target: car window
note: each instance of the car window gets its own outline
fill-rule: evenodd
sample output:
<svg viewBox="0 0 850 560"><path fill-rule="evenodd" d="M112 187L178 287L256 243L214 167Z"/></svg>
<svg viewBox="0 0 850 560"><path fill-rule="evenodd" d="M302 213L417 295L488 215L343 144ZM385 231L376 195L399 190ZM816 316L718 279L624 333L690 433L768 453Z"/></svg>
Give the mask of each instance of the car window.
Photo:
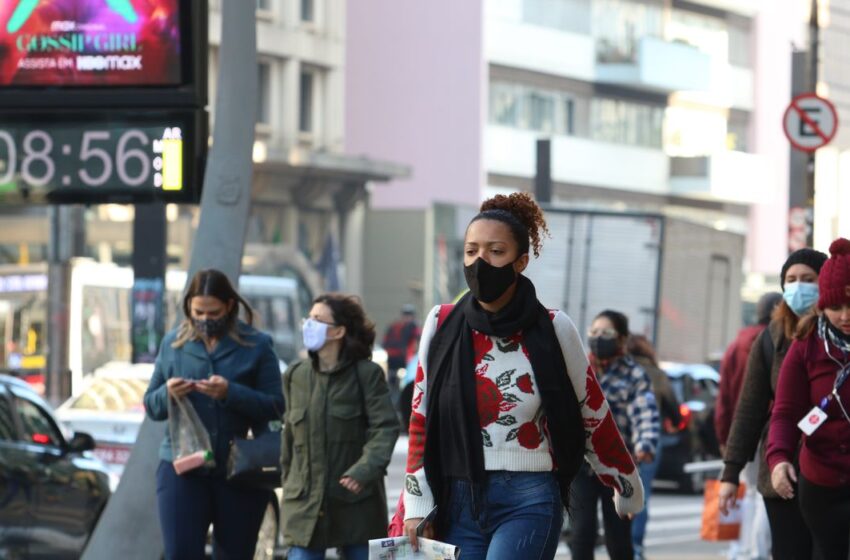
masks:
<svg viewBox="0 0 850 560"><path fill-rule="evenodd" d="M72 403L71 408L75 409L117 412L126 412L143 411L143 396L148 384L147 380L132 378L119 378L109 378L97 379L89 385L79 397Z"/></svg>
<svg viewBox="0 0 850 560"><path fill-rule="evenodd" d="M11 408L11 404L7 396L4 392L0 392L0 441L14 441L16 438L16 433L13 416Z"/></svg>
<svg viewBox="0 0 850 560"><path fill-rule="evenodd" d="M20 397L15 397L15 402L22 429L21 439L29 443L58 446L62 445L62 438L60 433L46 412L32 402Z"/></svg>

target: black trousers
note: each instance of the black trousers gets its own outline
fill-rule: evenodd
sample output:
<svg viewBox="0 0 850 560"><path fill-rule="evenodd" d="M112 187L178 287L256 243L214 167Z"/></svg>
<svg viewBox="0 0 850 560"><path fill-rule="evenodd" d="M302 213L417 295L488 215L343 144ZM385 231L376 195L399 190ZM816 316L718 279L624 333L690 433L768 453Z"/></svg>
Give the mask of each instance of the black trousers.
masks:
<svg viewBox="0 0 850 560"><path fill-rule="evenodd" d="M274 494L266 490L239 488L227 483L223 476L188 473L178 476L170 462L161 461L157 471L157 493L160 522L164 543L166 560L201 560L205 558L204 550L208 529L213 523L213 557L217 560L237 560L253 558L259 530L266 507Z"/></svg>
<svg viewBox="0 0 850 560"><path fill-rule="evenodd" d="M597 505L601 500L606 549L611 560L633 560L634 556L631 535L631 520L620 518L616 512L613 501L613 490L602 484L587 466L583 466L573 482L571 488L570 510L571 534L569 545L573 560L593 560L597 531Z"/></svg>
<svg viewBox="0 0 850 560"><path fill-rule="evenodd" d="M780 498L764 498L765 505L771 531L772 555L774 560L812 560L813 556L812 552L813 548L812 536L803 518L797 495L793 499L787 500Z"/></svg>
<svg viewBox="0 0 850 560"><path fill-rule="evenodd" d="M822 560L847 560L850 549L850 486L828 487L817 485L807 480L799 474L798 492L801 513L811 532L815 547Z"/></svg>

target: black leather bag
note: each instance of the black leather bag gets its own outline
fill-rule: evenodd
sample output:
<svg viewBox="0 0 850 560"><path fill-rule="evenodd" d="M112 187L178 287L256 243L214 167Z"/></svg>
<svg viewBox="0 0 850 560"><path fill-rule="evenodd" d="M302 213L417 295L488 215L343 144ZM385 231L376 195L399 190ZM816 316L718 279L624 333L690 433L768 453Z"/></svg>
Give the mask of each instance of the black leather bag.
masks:
<svg viewBox="0 0 850 560"><path fill-rule="evenodd" d="M227 465L227 481L242 486L272 490L281 486L281 431L267 431L254 438L236 438L231 442Z"/></svg>

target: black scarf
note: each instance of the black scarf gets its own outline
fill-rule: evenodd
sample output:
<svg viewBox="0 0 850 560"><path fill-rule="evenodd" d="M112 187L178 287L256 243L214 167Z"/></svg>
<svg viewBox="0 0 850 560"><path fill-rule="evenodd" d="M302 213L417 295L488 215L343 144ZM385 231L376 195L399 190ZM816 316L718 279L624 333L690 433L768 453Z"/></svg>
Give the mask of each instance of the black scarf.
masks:
<svg viewBox="0 0 850 560"><path fill-rule="evenodd" d="M468 293L459 301L437 330L428 349L427 413L426 418L425 473L438 507L437 528L444 524L446 507L439 507L448 503L450 486L443 483L449 478L461 478L472 482L474 495L485 479L482 435L477 405L472 334L472 328L488 336L507 337L521 331L541 397L561 489L562 501L567 504L570 484L582 462L584 453L584 433L581 412L548 311L537 299L534 287L530 280L520 274L515 295L507 305L496 313L489 313Z"/></svg>

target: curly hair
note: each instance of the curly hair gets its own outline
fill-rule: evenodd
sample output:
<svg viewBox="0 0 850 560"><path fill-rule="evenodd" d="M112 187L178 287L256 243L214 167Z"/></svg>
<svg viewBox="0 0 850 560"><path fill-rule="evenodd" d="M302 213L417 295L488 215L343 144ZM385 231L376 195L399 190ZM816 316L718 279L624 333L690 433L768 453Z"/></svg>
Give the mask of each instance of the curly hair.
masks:
<svg viewBox="0 0 850 560"><path fill-rule="evenodd" d="M334 324L345 327L346 333L343 339L340 355L340 361L350 360L355 362L366 359L372 359L372 349L376 335L375 325L366 315L359 297L338 293L328 293L320 295L313 300L313 304L322 303L330 308Z"/></svg>
<svg viewBox="0 0 850 560"><path fill-rule="evenodd" d="M473 218L470 223L482 219L491 219L503 222L509 226L520 248L520 254L529 253L529 247L533 248L534 256L538 258L542 245L542 237L549 236L549 232L543 211L527 192L516 192L509 195L498 195L486 200L481 204L479 214Z"/></svg>

